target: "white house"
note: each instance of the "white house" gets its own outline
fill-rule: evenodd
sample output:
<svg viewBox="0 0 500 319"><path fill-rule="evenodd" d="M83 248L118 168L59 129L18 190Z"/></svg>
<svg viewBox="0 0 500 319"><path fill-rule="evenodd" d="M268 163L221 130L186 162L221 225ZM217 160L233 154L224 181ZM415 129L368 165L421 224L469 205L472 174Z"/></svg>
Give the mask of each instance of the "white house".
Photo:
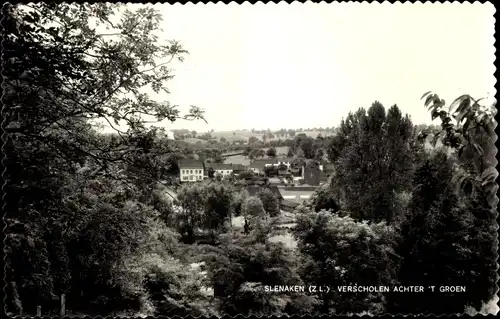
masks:
<svg viewBox="0 0 500 319"><path fill-rule="evenodd" d="M227 176L232 174L234 171L233 165L229 164L224 164L214 163L210 163L212 164L207 164L207 170L210 166L211 167L214 169L215 174L219 174L223 176Z"/></svg>
<svg viewBox="0 0 500 319"><path fill-rule="evenodd" d="M201 161L197 160L179 160L180 182L193 182L203 180L204 172L203 165Z"/></svg>

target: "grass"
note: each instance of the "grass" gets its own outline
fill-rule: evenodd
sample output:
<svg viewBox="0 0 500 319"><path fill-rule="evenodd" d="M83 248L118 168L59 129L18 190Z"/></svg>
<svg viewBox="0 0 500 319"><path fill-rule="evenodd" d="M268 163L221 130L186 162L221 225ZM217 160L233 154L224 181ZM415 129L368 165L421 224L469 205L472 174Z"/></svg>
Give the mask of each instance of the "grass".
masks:
<svg viewBox="0 0 500 319"><path fill-rule="evenodd" d="M328 133L317 131L303 131L301 132L297 131L295 135L302 134L302 133L307 135L308 136L315 138L321 133L323 137L325 136L332 135L332 133Z"/></svg>
<svg viewBox="0 0 500 319"><path fill-rule="evenodd" d="M194 138L188 138L183 141L185 141L192 144L207 144L207 141L202 139Z"/></svg>
<svg viewBox="0 0 500 319"><path fill-rule="evenodd" d="M246 158L242 155L235 155L237 156L232 156L225 159L224 163L227 164L237 164L246 165L246 166L250 165L250 159Z"/></svg>

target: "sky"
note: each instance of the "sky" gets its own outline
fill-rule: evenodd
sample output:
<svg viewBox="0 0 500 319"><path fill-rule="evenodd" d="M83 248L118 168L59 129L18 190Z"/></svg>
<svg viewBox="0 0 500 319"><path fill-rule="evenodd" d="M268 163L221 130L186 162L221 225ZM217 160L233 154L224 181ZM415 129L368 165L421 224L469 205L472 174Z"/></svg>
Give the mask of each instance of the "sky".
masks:
<svg viewBox="0 0 500 319"><path fill-rule="evenodd" d="M202 121L165 123L169 128L185 128L198 131L214 130L304 128L337 126L342 118L361 107L369 108L374 101L379 101L387 108L395 104L405 113L409 114L415 124L430 123L430 115L420 99L424 92L433 91L449 102L462 94L488 98L487 103L492 103L494 94L494 5L477 3L415 4L342 3L244 4L157 4L153 6L162 13L162 38L179 40L190 53L183 62L172 65L176 77L167 85L172 93L154 97L159 100L167 100L180 106L181 111L188 111L190 104L205 109L208 125Z"/></svg>

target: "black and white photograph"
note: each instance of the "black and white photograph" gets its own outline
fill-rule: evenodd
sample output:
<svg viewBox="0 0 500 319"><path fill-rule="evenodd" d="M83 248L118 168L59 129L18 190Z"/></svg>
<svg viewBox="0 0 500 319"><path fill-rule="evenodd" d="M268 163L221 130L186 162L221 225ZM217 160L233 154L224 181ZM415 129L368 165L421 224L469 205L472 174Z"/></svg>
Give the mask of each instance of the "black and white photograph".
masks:
<svg viewBox="0 0 500 319"><path fill-rule="evenodd" d="M498 315L498 255L495 66L495 6L490 2L404 3L334 2L204 3L42 2L2 4L2 174L4 238L3 314L12 317L211 317L258 316L488 315Z"/></svg>

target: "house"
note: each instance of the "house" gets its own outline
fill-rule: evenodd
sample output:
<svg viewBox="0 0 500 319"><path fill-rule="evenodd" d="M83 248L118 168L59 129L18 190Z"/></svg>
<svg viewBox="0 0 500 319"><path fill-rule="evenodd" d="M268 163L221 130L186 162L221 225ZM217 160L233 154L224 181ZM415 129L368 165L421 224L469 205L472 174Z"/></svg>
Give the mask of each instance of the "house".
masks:
<svg viewBox="0 0 500 319"><path fill-rule="evenodd" d="M286 168L290 168L291 166L292 160L293 162L293 157L288 157L286 158L281 158L277 159L277 164L280 165L284 165L288 167Z"/></svg>
<svg viewBox="0 0 500 319"><path fill-rule="evenodd" d="M266 167L273 166L276 162L276 160L274 159L263 159L261 160L255 160L251 163L249 167L254 173L259 174L264 174L264 170Z"/></svg>
<svg viewBox="0 0 500 319"><path fill-rule="evenodd" d="M233 168L232 164L231 164L210 163L205 165L208 172L209 167L214 169L215 174L219 174L223 176L224 177L230 175L234 172L234 168Z"/></svg>
<svg viewBox="0 0 500 319"><path fill-rule="evenodd" d="M193 182L203 180L204 173L204 169L202 161L196 160L183 159L179 161L180 182Z"/></svg>
<svg viewBox="0 0 500 319"><path fill-rule="evenodd" d="M292 174L289 170L289 166L283 163L280 163L277 169L278 176L284 177Z"/></svg>
<svg viewBox="0 0 500 319"><path fill-rule="evenodd" d="M322 181L326 180L326 174L320 169L320 165L319 161L311 160L306 163L306 164L303 170L303 179L305 184L310 185L319 185Z"/></svg>
<svg viewBox="0 0 500 319"><path fill-rule="evenodd" d="M233 168L233 171L235 174L239 174L248 170L248 167L244 165L240 164L231 164Z"/></svg>

